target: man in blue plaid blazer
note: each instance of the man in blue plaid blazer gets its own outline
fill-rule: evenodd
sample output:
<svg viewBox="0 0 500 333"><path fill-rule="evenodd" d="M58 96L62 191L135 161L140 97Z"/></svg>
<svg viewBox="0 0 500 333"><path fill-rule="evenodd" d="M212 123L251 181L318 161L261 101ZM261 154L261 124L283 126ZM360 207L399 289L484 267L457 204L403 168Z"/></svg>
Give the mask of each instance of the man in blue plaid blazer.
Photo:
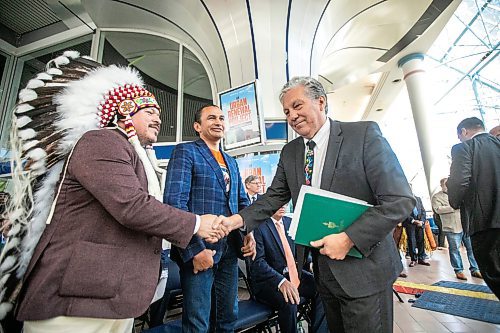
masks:
<svg viewBox="0 0 500 333"><path fill-rule="evenodd" d="M224 134L224 115L218 106L207 105L196 112L194 126L200 137L197 141L177 145L168 164L164 198L164 202L175 207L194 213L210 212L211 214L229 216L236 213L249 204L236 161L220 149L220 141ZM237 257L241 244L239 230L235 230L215 244L210 244L195 236L191 240L186 249L174 248L171 256L179 264L183 294L183 311L182 322L183 332L206 332L210 331L221 332L233 332L238 313L237 300L237 282L238 274ZM251 239L247 236L243 250L246 255L252 255L255 248L252 235Z"/></svg>

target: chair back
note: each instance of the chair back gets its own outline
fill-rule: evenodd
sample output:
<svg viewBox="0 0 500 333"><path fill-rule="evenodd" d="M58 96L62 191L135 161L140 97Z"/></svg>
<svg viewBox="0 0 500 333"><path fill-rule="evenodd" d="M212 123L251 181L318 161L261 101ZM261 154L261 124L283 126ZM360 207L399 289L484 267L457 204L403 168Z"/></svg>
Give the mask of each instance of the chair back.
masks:
<svg viewBox="0 0 500 333"><path fill-rule="evenodd" d="M271 332L271 327L277 328L276 313L267 305L257 301L251 288L250 275L250 259L245 258L244 260L238 258L238 275L239 279L244 281L244 284L251 298L247 300L238 300L238 319L236 323L235 330L237 332L245 331L251 327L252 331L259 332L263 331L267 332Z"/></svg>

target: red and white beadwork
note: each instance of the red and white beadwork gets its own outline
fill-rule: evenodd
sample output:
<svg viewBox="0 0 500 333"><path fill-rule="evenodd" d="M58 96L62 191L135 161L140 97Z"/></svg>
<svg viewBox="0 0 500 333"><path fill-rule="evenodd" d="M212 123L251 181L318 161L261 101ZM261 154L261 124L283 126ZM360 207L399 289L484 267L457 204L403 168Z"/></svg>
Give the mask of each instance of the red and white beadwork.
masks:
<svg viewBox="0 0 500 333"><path fill-rule="evenodd" d="M124 86L120 86L111 90L104 95L104 99L100 102L98 115L99 125L101 128L106 127L115 116L117 112L124 116L131 116L140 109L146 107L153 107L160 108L153 94L142 87L134 84L127 84Z"/></svg>

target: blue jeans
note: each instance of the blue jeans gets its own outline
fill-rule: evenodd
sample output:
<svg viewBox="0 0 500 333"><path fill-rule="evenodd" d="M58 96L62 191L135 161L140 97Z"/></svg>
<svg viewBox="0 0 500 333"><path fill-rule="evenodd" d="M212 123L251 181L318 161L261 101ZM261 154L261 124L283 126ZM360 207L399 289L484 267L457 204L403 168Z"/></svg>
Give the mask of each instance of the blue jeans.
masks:
<svg viewBox="0 0 500 333"><path fill-rule="evenodd" d="M463 272L463 265L460 253L460 246L463 241L467 252L467 256L469 261L470 267L471 272L479 271L478 266L473 254L470 237L463 234L463 232L459 233L455 233L445 232L445 235L448 241L449 245L449 251L450 261L455 273Z"/></svg>
<svg viewBox="0 0 500 333"><path fill-rule="evenodd" d="M220 332L233 332L238 315L238 302L237 298L238 286L238 272L237 257L235 251L231 245L226 244L225 248L220 261L211 268L205 271L194 274L192 260L184 264L180 269L181 284L183 291L182 333Z"/></svg>

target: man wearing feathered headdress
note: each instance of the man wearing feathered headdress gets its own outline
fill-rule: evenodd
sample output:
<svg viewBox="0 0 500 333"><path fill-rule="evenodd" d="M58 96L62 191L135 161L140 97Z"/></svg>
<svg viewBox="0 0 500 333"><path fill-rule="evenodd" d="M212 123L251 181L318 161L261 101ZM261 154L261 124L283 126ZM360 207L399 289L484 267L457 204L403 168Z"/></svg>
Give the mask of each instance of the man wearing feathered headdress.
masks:
<svg viewBox="0 0 500 333"><path fill-rule="evenodd" d="M16 185L13 203L9 209L9 239L0 258L0 298L0 318L11 309L18 294L17 319L25 322L23 332L131 332L134 319L144 312L152 300L158 278L162 238L184 248L194 234L213 242L226 235L225 231L212 225L215 215L198 216L161 203L160 170L149 146L156 141L160 128L160 108L154 96L145 89L137 72L128 68L104 67L73 52L66 52L62 56L49 63L47 72L40 74L22 91L15 111L11 139L13 144Z"/></svg>

